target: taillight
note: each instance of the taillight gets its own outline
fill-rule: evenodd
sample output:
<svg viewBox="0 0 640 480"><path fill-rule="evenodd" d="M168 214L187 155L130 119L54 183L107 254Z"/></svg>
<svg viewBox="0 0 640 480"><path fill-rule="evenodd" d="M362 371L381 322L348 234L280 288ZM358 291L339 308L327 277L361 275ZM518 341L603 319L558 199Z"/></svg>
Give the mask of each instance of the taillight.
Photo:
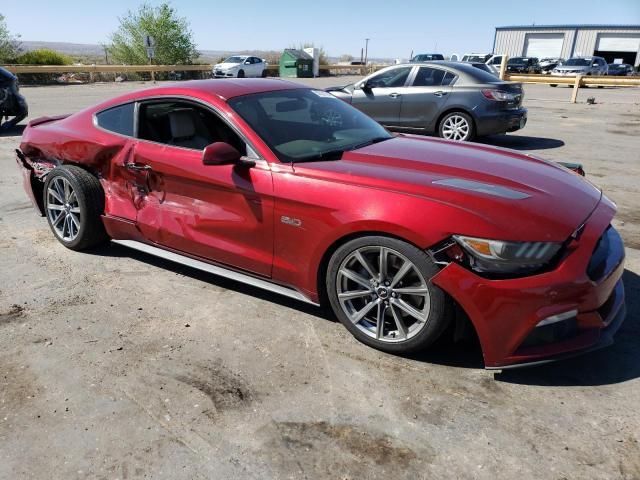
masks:
<svg viewBox="0 0 640 480"><path fill-rule="evenodd" d="M482 89L482 93L484 97L490 100L499 101L513 101L516 99L516 95L512 93L507 92L500 90L486 89Z"/></svg>

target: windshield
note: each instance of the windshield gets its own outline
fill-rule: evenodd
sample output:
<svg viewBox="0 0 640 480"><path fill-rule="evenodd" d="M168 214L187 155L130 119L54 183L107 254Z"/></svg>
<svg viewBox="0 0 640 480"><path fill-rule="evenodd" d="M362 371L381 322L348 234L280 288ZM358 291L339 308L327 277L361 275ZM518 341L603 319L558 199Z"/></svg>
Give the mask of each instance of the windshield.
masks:
<svg viewBox="0 0 640 480"><path fill-rule="evenodd" d="M509 59L507 63L510 65L519 64L525 64L528 62L528 58L520 57L515 57L510 59Z"/></svg>
<svg viewBox="0 0 640 480"><path fill-rule="evenodd" d="M242 63L246 57L237 56L233 56L228 58L222 63Z"/></svg>
<svg viewBox="0 0 640 480"><path fill-rule="evenodd" d="M488 55L465 55L463 59L463 61L470 62L479 62L483 63L486 62L489 57Z"/></svg>
<svg viewBox="0 0 640 480"><path fill-rule="evenodd" d="M344 151L351 150L391 138L391 134L375 121L343 101L324 91L305 89L295 89L246 95L230 99L228 103L253 129L283 162L297 162L319 160L339 159Z"/></svg>
<svg viewBox="0 0 640 480"><path fill-rule="evenodd" d="M589 59L579 58L572 58L567 60L564 64L564 66L589 66L591 62L590 61Z"/></svg>
<svg viewBox="0 0 640 480"><path fill-rule="evenodd" d="M411 60L414 62L421 62L437 60L444 60L443 56L439 54L420 54L422 55L417 55Z"/></svg>

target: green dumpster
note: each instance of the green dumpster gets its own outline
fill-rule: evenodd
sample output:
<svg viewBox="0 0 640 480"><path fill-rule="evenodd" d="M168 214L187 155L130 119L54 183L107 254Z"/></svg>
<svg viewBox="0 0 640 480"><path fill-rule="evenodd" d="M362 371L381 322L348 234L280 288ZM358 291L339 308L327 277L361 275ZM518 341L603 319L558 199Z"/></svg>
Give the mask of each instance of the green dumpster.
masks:
<svg viewBox="0 0 640 480"><path fill-rule="evenodd" d="M285 49L281 57L279 71L280 77L286 77L309 78L313 77L313 57L301 50L291 49Z"/></svg>

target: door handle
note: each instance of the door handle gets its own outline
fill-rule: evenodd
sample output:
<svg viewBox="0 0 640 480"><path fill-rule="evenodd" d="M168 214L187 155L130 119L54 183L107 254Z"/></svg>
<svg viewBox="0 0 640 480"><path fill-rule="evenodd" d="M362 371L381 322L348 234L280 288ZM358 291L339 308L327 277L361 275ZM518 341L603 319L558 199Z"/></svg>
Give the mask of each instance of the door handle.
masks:
<svg viewBox="0 0 640 480"><path fill-rule="evenodd" d="M129 162L124 164L124 167L130 170L137 171L148 171L152 169L151 166L147 165L139 164L131 162Z"/></svg>
<svg viewBox="0 0 640 480"><path fill-rule="evenodd" d="M437 91L432 94L436 95L434 96L441 97L447 94L447 92L441 91Z"/></svg>
<svg viewBox="0 0 640 480"><path fill-rule="evenodd" d="M396 98L400 96L400 94L393 92L392 94L391 92L388 96L392 98Z"/></svg>

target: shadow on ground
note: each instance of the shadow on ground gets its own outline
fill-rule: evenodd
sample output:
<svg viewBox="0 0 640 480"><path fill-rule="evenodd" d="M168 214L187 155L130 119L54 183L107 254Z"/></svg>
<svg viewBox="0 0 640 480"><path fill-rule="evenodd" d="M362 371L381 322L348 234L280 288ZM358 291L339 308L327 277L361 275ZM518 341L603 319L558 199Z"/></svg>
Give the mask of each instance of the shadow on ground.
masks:
<svg viewBox="0 0 640 480"><path fill-rule="evenodd" d="M619 383L640 377L640 276L626 269L623 277L627 299L627 318L616 335L614 345L607 348L565 360L541 366L499 372L494 375L495 380L510 383L547 386L593 386ZM92 250L92 254L110 257L129 257L153 266L208 283L277 304L315 317L319 319L335 322L336 318L328 309L311 305L231 280L198 270L115 244L111 244ZM445 332L442 338L424 352L406 356L410 360L460 368L483 368L482 352L476 338L457 343L452 342L452 332Z"/></svg>
<svg viewBox="0 0 640 480"><path fill-rule="evenodd" d="M0 128L0 137L4 137L21 136L23 132L26 127L26 125L20 124L7 129L3 128Z"/></svg>
<svg viewBox="0 0 640 480"><path fill-rule="evenodd" d="M478 139L477 143L487 144L495 146L517 150L540 150L558 148L563 146L566 144L561 140L550 138L526 136L522 135L493 135Z"/></svg>

